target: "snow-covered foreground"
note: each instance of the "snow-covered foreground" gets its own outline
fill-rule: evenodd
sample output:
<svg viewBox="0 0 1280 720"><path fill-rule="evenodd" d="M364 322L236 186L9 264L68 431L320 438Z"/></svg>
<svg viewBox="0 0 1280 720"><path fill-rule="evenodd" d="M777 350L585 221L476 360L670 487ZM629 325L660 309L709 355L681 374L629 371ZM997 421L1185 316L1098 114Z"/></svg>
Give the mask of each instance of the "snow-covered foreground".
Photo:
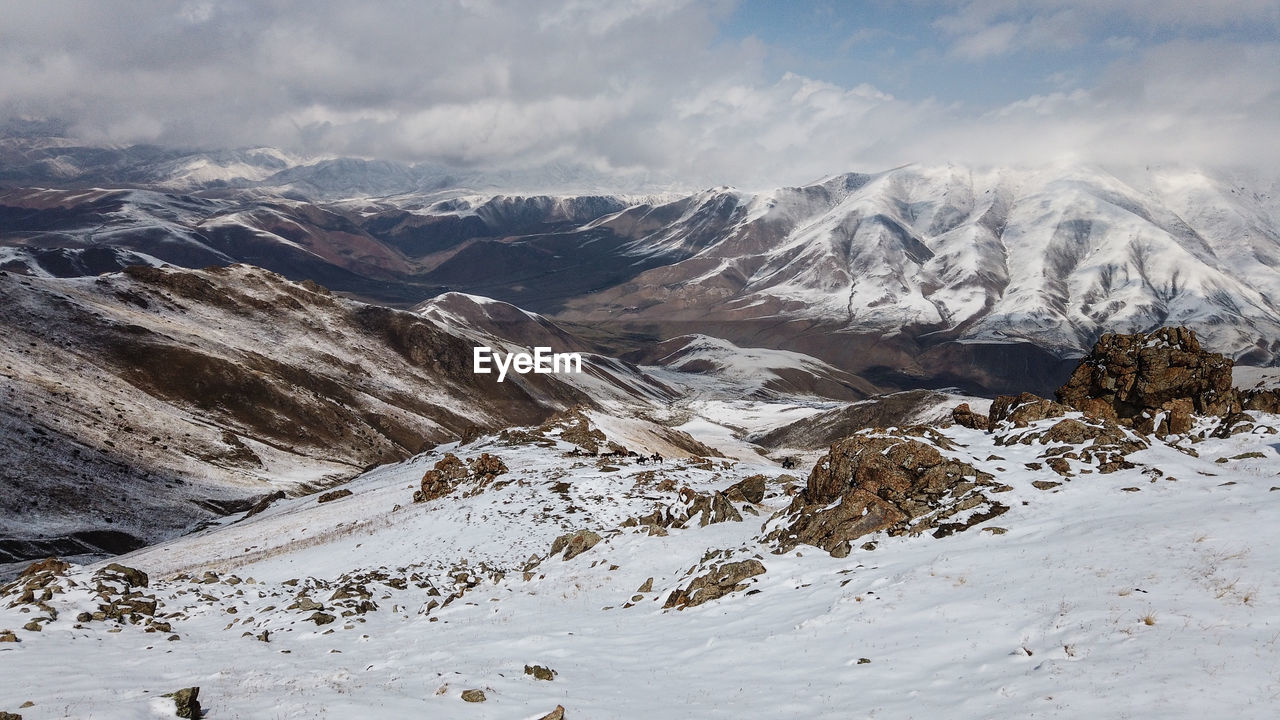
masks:
<svg viewBox="0 0 1280 720"><path fill-rule="evenodd" d="M781 469L744 451L733 461L666 458L660 466L570 456L567 442L510 446L492 437L371 471L348 486L353 495L319 505L314 496L281 502L258 515L116 559L144 571L177 640L138 624L75 620L98 607L86 587L98 566L73 568L49 603L59 614L38 633L19 628L45 613L29 604L0 609L0 629L12 628L22 642L0 643L0 708L30 718L145 718L173 716L173 701L160 695L195 684L209 718L539 718L561 704L567 718L782 718L1275 717L1280 705L1280 435L1246 434L1195 443L1197 458L1157 441L1128 457L1137 467L1110 474L1078 474L1067 482L1053 471L1026 467L1045 458L1041 444L996 446L987 433L953 426L941 431L959 446L948 452L1014 488L999 496L1008 513L948 538L873 535L874 546L838 560L813 547L778 556L761 539L763 521L788 503ZM676 489L720 490L756 472L770 477L763 504L734 503L745 519L655 532L621 522L678 502ZM410 501L422 475L449 450L466 460L487 452L500 457L510 470L470 497L466 483L450 495L415 505ZM717 562L758 558L767 570L742 591L684 610L662 609L669 593ZM555 537L579 529L598 531L603 541L569 560L546 556ZM619 420L605 431L634 450L648 449ZM375 608L353 609L352 585L362 585ZM524 674L535 663L557 672L550 682ZM463 702L468 689L483 689L487 702ZM312 602L337 619L317 625ZM1063 482L1046 491L1032 481Z"/></svg>

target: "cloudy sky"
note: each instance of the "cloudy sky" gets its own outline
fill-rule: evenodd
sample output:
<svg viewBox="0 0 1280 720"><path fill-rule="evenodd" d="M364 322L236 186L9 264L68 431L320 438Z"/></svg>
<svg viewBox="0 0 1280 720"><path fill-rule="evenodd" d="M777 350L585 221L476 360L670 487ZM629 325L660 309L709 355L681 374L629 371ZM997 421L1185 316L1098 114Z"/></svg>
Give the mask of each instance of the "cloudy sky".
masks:
<svg viewBox="0 0 1280 720"><path fill-rule="evenodd" d="M87 0L0 0L0 121L13 128L49 121L84 141L212 148L270 145L305 154L338 154L494 168L580 163L604 171L746 187L802 182L835 172L879 170L905 163L1028 164L1059 161L1277 166L1280 158L1280 0L924 0L845 2L762 0L445 0L414 2Z"/></svg>

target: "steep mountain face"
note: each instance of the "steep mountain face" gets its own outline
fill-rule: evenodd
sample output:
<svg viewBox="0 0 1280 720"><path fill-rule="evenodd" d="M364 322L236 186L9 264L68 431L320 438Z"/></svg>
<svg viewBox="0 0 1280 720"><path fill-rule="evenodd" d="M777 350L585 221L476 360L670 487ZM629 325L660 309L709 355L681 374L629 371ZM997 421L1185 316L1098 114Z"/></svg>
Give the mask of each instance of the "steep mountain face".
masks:
<svg viewBox="0 0 1280 720"><path fill-rule="evenodd" d="M339 298L315 283L296 284L256 267L239 265L200 271L138 267L94 278L54 279L0 272L0 372L6 377L0 399L0 451L7 459L0 472L0 558L124 549L173 535L270 491L298 492L348 479L367 467L408 457L430 443L453 439L475 428L538 422L566 407L668 402L672 391L624 362L587 356L582 375L508 375L504 382L472 372L472 347L483 341L513 349L536 337L512 322L476 332L488 319L481 306L450 305L450 317L417 315ZM564 333L546 322L546 333Z"/></svg>
<svg viewBox="0 0 1280 720"><path fill-rule="evenodd" d="M904 333L924 341L997 342L1027 341L1060 356L1078 353L1105 329L1126 332L1169 324L1191 325L1244 361L1271 361L1280 345L1280 241L1276 203L1267 196L1242 197L1231 186L1202 174L1163 172L1139 190L1104 172L1074 169L1028 172L907 167L873 176L846 175L812 186L752 195L724 192L716 209L683 216L627 250L637 256L678 246L697 248L688 258L643 273L620 286L571 301L562 316L576 320L742 322L807 320L849 335ZM703 243L707 223L719 223L713 242Z"/></svg>
<svg viewBox="0 0 1280 720"><path fill-rule="evenodd" d="M791 350L894 387L959 385L971 391L1051 390L1103 331L1134 332L1184 324L1241 362L1272 364L1280 346L1280 185L1264 175L1160 168L1123 171L1063 166L1030 170L908 166L877 174L845 174L806 186L751 194L720 187L692 194L529 196L480 194L446 169L347 159L303 161L265 150L177 155L147 147L96 151L51 143L35 148L8 144L4 152L16 160L2 180L14 189L0 192L0 265L21 272L70 276L162 262L192 267L243 261L366 299L407 307L449 290L482 295L630 341L616 345L622 352L674 337L704 333L742 346ZM117 190L86 189L88 181L115 177Z"/></svg>

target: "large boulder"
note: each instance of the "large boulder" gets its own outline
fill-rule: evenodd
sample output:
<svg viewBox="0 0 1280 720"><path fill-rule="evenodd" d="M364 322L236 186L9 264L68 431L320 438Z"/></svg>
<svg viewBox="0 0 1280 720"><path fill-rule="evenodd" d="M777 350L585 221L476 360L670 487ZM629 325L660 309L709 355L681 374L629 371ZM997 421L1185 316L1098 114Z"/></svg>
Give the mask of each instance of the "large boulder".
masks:
<svg viewBox="0 0 1280 720"><path fill-rule="evenodd" d="M686 588L673 590L664 604L664 608L682 609L699 605L719 598L734 592L746 589L748 579L767 572L762 563L755 559L713 565L706 573L693 579Z"/></svg>
<svg viewBox="0 0 1280 720"><path fill-rule="evenodd" d="M804 489L797 494L783 515L784 525L770 532L769 537L777 543L777 552L785 552L801 544L815 545L838 557L849 554L853 540L878 531L900 534L932 530L935 537L942 537L1004 513L1009 508L988 498L981 490L1006 489L990 475L960 461L945 457L936 447L919 440L903 436L858 434L833 444L828 454L817 462ZM964 512L963 519L952 520Z"/></svg>
<svg viewBox="0 0 1280 720"><path fill-rule="evenodd" d="M954 408L951 416L954 423L963 427L980 430L987 430L989 425L988 417L973 412L968 403L961 403Z"/></svg>
<svg viewBox="0 0 1280 720"><path fill-rule="evenodd" d="M601 535L588 530L579 530L558 537L554 540L549 555L557 555L563 551L562 560L569 560L592 548L602 540Z"/></svg>
<svg viewBox="0 0 1280 720"><path fill-rule="evenodd" d="M1103 335L1056 394L1058 400L1065 405L1095 417L1117 420L1145 433L1176 434L1187 432L1191 426L1191 413L1222 416L1241 410L1239 396L1232 386L1232 361L1223 355L1203 350L1194 332L1184 327L1165 328L1149 333Z"/></svg>

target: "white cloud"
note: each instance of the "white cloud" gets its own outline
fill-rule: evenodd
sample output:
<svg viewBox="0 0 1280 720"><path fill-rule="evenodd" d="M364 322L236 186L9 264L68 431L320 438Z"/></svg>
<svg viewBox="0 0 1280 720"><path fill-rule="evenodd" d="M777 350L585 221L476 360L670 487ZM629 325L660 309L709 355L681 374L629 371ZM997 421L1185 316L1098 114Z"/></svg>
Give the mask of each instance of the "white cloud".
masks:
<svg viewBox="0 0 1280 720"><path fill-rule="evenodd" d="M765 76L760 41L727 42L716 35L724 6L681 0L638 0L601 6L576 0L554 3L481 0L390 6L327 2L73 2L7 3L0 31L0 117L60 118L87 140L213 146L275 145L296 151L515 167L553 161L642 170L699 184L761 185L804 182L834 172L873 170L908 162L1032 163L1067 158L1103 162L1278 163L1280 90L1278 45L1211 37L1145 46L1104 26L1111 2L1050 0L1032 5L998 0L957 4L935 24L951 42L951 56L937 62L993 62L1018 49L1071 46L1093 38L1131 52L1091 87L1081 87L1064 71L1055 90L991 108L906 100L856 79L842 85L793 74ZM1275 4L1235 0L1233 15L1215 8L1196 15L1191 2L1126 3L1124 17L1173 26L1194 22L1211 27L1274 16Z"/></svg>

